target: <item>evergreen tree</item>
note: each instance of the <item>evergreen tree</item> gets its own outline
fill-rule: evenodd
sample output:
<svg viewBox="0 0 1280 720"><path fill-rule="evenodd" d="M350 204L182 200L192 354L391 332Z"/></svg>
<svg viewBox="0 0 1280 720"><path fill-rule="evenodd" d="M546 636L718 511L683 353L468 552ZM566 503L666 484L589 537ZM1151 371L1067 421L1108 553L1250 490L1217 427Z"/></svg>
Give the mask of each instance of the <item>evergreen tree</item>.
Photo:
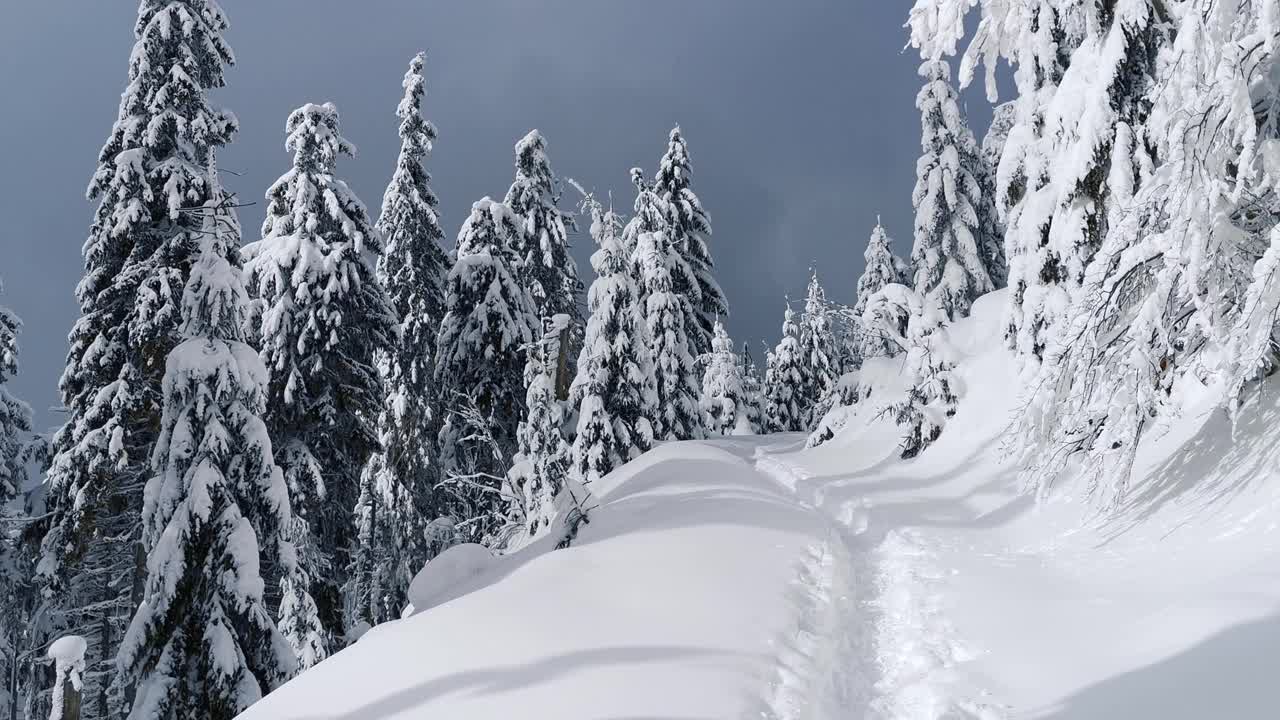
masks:
<svg viewBox="0 0 1280 720"><path fill-rule="evenodd" d="M570 317L563 314L547 319L542 339L529 348L525 372L526 392L525 396L526 416L517 430L519 448L507 477L506 495L510 506L506 518L512 526L514 544L519 545L540 535L550 527L555 515L555 502L571 463L569 446L564 436L565 409L563 401L557 397L556 377L562 332L568 329Z"/></svg>
<svg viewBox="0 0 1280 720"><path fill-rule="evenodd" d="M805 368L803 373L804 383L799 389L802 400L802 409L805 413L805 428L814 427L830 405L830 395L834 390L841 373L838 350L832 330L824 291L814 271L808 286L805 307L801 320L799 343L801 361Z"/></svg>
<svg viewBox="0 0 1280 720"><path fill-rule="evenodd" d="M751 401L733 344L722 323L716 321L713 346L703 378L701 395L699 404L703 414L703 422L708 434L713 436L744 435L753 433L749 409Z"/></svg>
<svg viewBox="0 0 1280 720"><path fill-rule="evenodd" d="M670 133L668 148L655 177L654 190L663 200L668 214L669 241L683 261L673 279L675 292L689 298L693 316L685 323L689 333L691 350L696 358L710 352L716 319L729 316L727 300L713 273L713 262L707 241L712 231L709 217L691 187L692 171L688 148L680 129L676 126Z"/></svg>
<svg viewBox="0 0 1280 720"><path fill-rule="evenodd" d="M620 238L620 219L611 209L606 211L593 199L587 203L592 216L591 235L599 247L590 260L598 278L592 283L588 297L589 319L571 395L578 409L577 429L572 449L572 473L580 482L587 483L597 480L650 448L655 437L651 421L657 414L657 390L650 338L638 285L632 277L628 255Z"/></svg>
<svg viewBox="0 0 1280 720"><path fill-rule="evenodd" d="M519 236L521 220L505 205L485 198L475 203L457 238L455 263L446 280L446 310L436 344L436 381L446 415L439 439L442 469L469 524L469 538L483 540L500 527L505 509L500 496L502 481L517 448L517 428L525 412L523 394L524 347L532 341L537 323L532 299L510 268L508 250Z"/></svg>
<svg viewBox="0 0 1280 720"><path fill-rule="evenodd" d="M414 56L403 80L404 95L398 107L401 147L393 176L385 192L378 227L386 246L376 265L376 274L400 320L398 343L378 361L386 396L378 414L378 435L381 446L365 468L357 510L358 546L352 576L352 607L355 617L372 625L396 618L407 603L408 584L434 552L425 535L429 521L449 511L447 500L433 490L438 478L436 437L441 420L435 407L434 344L444 312L444 280L448 266L438 212L439 201L431 188L425 163L436 137L436 128L424 118L422 108L425 93L424 54Z"/></svg>
<svg viewBox="0 0 1280 720"><path fill-rule="evenodd" d="M744 341L740 358L747 417L752 433L761 433L765 431L764 414L764 385L759 369L749 349L749 345Z"/></svg>
<svg viewBox="0 0 1280 720"><path fill-rule="evenodd" d="M800 340L800 330L788 301L785 309L781 339L769 357L765 386L765 422L769 432L794 432L804 430L807 419L803 393L807 382Z"/></svg>
<svg viewBox="0 0 1280 720"><path fill-rule="evenodd" d="M516 144L516 175L504 202L521 221L521 231L516 238L515 249L519 259L518 276L531 295L537 316L547 318L563 313L571 319L571 355L580 343L583 324L582 312L579 303L584 289L571 254L567 232L575 228L572 216L559 210L557 206L559 195L556 181L546 151L546 142L538 130L532 130Z"/></svg>
<svg viewBox="0 0 1280 720"><path fill-rule="evenodd" d="M655 369L655 389L656 413L652 419L654 438L658 440L685 440L702 438L702 433L695 363L687 322L693 316L688 298L675 291L673 269L680 266L679 252L664 232L643 234L638 239L637 252L646 299L646 322Z"/></svg>
<svg viewBox="0 0 1280 720"><path fill-rule="evenodd" d="M920 66L920 74L926 81L915 102L922 115L922 155L917 163L917 180L912 200L916 212L914 245L912 253L914 285L917 292L939 302L951 319L966 316L975 298L995 288L983 259L980 213L983 203L980 184L981 162L973 136L960 113L956 92L951 86L949 65L942 61L928 61Z"/></svg>
<svg viewBox="0 0 1280 720"><path fill-rule="evenodd" d="M27 405L10 394L5 386L18 372L18 348L17 335L22 323L8 308L0 307L0 617L6 618L0 625L0 715L17 716L17 709L30 689L32 662L22 660L22 653L33 641L33 612L38 599L32 576L34 571L33 554L23 537L28 521L15 502L26 489L29 482L27 464L31 457L31 412Z"/></svg>
<svg viewBox="0 0 1280 720"><path fill-rule="evenodd" d="M631 260L638 283L640 276L640 259L637 254L640 236L648 233L667 232L669 217L672 213L668 211L665 200L661 197L653 185L647 181L641 168L632 168L630 172L631 179L636 191L632 217L625 225L622 232L622 249ZM640 286L641 293L645 290ZM682 273L688 271L682 268Z"/></svg>
<svg viewBox="0 0 1280 720"><path fill-rule="evenodd" d="M896 346L860 323L870 298L888 284L907 282L902 261L893 254L891 239L877 218L877 224L873 231L864 254L864 270L857 283L857 298L852 312L860 327L858 354L859 362L865 358L894 355L897 350Z"/></svg>
<svg viewBox="0 0 1280 720"><path fill-rule="evenodd" d="M330 643L345 638L343 592L356 536L352 512L359 500L361 471L380 445L375 421L384 401L374 359L392 350L395 331L393 310L365 255L382 253L382 241L364 206L347 185L334 175L340 155L354 155L354 147L340 135L339 113L331 103L298 107L288 118L286 149L293 153L293 165L267 192L268 207L261 240L244 247L251 292L258 300L254 323L261 354L270 374L266 420L297 518L293 536L299 547L298 570L281 605L281 622L292 645L305 657L316 638L288 632L295 628L315 628L311 618L293 619L285 613L310 609L309 594Z"/></svg>
<svg viewBox="0 0 1280 720"><path fill-rule="evenodd" d="M210 158L233 137L237 125L231 114L210 106L207 91L224 86L223 71L234 59L223 37L228 21L215 0L142 0L139 5L126 87L121 97L117 119L100 155L87 195L98 204L84 249L85 276L76 289L81 315L74 325L60 391L68 419L53 441L54 455L48 477L48 514L40 571L49 599L48 616L59 618L54 633L83 635L89 642L84 679L84 720L121 716L130 688L110 685L118 643L141 596L146 568L140 545L142 492L151 452L160 431L162 382L167 354L181 341L179 304L187 276L196 259L200 221L181 210L201 206L211 198L217 180L209 176Z"/></svg>
<svg viewBox="0 0 1280 720"><path fill-rule="evenodd" d="M993 119L980 145L981 169L979 180L982 196L982 203L979 209L980 239L980 249L984 266L988 268L993 284L997 288L1005 288L1008 278L1008 264L1005 252L1005 224L996 199L999 186L998 175L1000 164L1009 135L1016 123L1017 103L1010 100L994 108Z"/></svg>
<svg viewBox="0 0 1280 720"><path fill-rule="evenodd" d="M27 463L29 459L31 424L31 410L27 404L13 397L5 387L18 372L18 342L17 337L22 325L17 316L7 308L0 307L0 512L21 493L25 491L28 480Z"/></svg>
<svg viewBox="0 0 1280 720"><path fill-rule="evenodd" d="M202 717L214 720L230 720L295 673L296 659L275 625L265 602L260 555L272 556L274 565L288 567L296 560L286 534L291 512L283 475L273 460L271 442L261 416L266 406L268 372L253 349L243 342L246 298L239 271L227 258L237 256L238 228L220 200L211 200L203 210L206 217L203 249L182 296L182 335L187 339L169 353L163 391L163 422L153 457L155 475L147 482L142 519L149 568L144 596L117 655L121 673L136 683L137 692L129 720Z"/></svg>
<svg viewBox="0 0 1280 720"><path fill-rule="evenodd" d="M907 286L891 283L869 298L864 318L868 326L900 348L905 355L903 373L909 385L904 399L890 405L887 410L897 424L907 428L902 445L901 457L906 460L917 456L941 435L946 419L955 415L958 398L958 385L952 373L955 366L954 354L945 331L946 313L937 300L924 297ZM855 386L847 390L855 395L860 392Z"/></svg>

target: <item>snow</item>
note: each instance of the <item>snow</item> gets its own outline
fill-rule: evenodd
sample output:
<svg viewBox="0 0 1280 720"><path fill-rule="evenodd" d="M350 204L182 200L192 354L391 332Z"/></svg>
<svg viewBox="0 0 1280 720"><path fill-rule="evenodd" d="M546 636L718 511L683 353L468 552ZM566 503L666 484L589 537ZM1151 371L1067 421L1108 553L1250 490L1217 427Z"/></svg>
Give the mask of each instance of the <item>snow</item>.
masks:
<svg viewBox="0 0 1280 720"><path fill-rule="evenodd" d="M52 643L48 648L47 657L61 665L73 665L83 661L87 646L87 642L83 637L73 635L62 637Z"/></svg>
<svg viewBox="0 0 1280 720"><path fill-rule="evenodd" d="M545 539L481 568L449 598L403 620L384 625L251 708L243 718L297 720L550 717L563 718L939 718L1105 720L1269 717L1280 698L1269 669L1280 634L1280 509L1280 420L1274 379L1240 409L1234 426L1208 393L1138 452L1130 495L1115 514L1100 515L1079 481L1066 480L1039 506L1003 457L1002 438L1019 400L1018 363L1000 341L1005 292L980 297L968 317L948 328L964 393L939 440L913 461L899 460L902 431L877 410L894 399L894 359L873 359L858 378L874 390L847 410L842 432L814 449L798 434L664 444L591 485L598 503L571 548L552 551Z"/></svg>
<svg viewBox="0 0 1280 720"><path fill-rule="evenodd" d="M410 585L408 596L415 613L434 607L466 594L470 583L499 564L497 559L487 547L472 543L465 543L451 547L430 561L414 578Z"/></svg>

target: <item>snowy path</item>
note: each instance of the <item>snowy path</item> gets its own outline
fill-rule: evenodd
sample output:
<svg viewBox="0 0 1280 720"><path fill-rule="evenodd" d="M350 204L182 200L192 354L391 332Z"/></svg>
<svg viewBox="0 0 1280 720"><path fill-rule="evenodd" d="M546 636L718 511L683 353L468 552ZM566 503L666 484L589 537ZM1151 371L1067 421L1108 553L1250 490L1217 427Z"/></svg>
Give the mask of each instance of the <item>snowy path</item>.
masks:
<svg viewBox="0 0 1280 720"><path fill-rule="evenodd" d="M879 719L976 718L994 720L1006 717L982 692L962 685L953 668L974 658L948 620L937 585L946 577L926 536L911 528L890 528L877 535L870 532L872 518L865 497L851 496L828 506L824 487L813 483L813 473L780 457L779 450L795 450L784 446L760 446L754 455L755 467L798 495L802 502L828 513L836 523L831 541L820 551L822 571L803 574L800 583L808 583L818 597L826 596L832 575L844 579L839 610L823 615L826 631L817 635L827 644L819 653L835 665L808 669L826 685L813 689L811 703L825 706L824 711L807 714L777 714L778 718L866 717ZM803 707L802 702L788 701L787 708ZM807 644L812 636L802 633L798 637ZM799 682L785 687L793 693Z"/></svg>

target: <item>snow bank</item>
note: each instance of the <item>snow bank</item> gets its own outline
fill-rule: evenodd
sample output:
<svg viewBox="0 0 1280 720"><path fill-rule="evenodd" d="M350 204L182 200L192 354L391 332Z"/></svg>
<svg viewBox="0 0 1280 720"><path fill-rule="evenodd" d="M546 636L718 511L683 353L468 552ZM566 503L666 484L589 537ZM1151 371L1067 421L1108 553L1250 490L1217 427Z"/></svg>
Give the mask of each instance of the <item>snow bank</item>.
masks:
<svg viewBox="0 0 1280 720"><path fill-rule="evenodd" d="M570 549L551 551L537 543L476 573L469 572L485 565L475 550L460 550L457 566L467 578L456 598L435 594L444 575L423 574L419 587L433 606L406 619L378 626L351 646L264 699L242 716L247 720L390 720L428 717L508 720L513 717L572 719L687 717L714 718L757 717L781 696L780 658L797 635L797 608L816 602L796 592L797 579L815 551L829 541L831 524L749 463L759 440L729 440L718 444L682 443L661 446L594 484L600 503Z"/></svg>
<svg viewBox="0 0 1280 720"><path fill-rule="evenodd" d="M487 547L477 544L468 543L451 547L428 563L413 579L408 591L408 598L416 613L464 595L471 590L471 584L478 580L482 582L484 573L498 566L498 560Z"/></svg>

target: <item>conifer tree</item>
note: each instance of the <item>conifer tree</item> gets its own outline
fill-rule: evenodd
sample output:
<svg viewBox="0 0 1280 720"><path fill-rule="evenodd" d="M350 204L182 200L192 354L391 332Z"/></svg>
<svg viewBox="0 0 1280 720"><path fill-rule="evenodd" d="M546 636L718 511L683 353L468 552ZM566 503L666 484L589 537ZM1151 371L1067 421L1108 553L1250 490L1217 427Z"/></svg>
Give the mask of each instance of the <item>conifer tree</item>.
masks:
<svg viewBox="0 0 1280 720"><path fill-rule="evenodd" d="M686 322L693 354L698 357L710 352L715 320L729 316L727 300L714 275L714 265L707 242L712 231L709 217L691 186L692 172L690 154L679 126L671 130L668 147L655 178L654 191L663 199L668 216L668 240L682 259L681 272L673 275L674 291L688 298L694 317Z"/></svg>
<svg viewBox="0 0 1280 720"><path fill-rule="evenodd" d="M647 233L665 232L668 228L669 218L672 214L666 207L666 202L651 183L647 181L641 168L632 168L630 172L632 183L636 190L636 196L633 207L634 213L631 219L624 226L621 238L622 249L626 253L635 269L634 273L639 283L640 271L640 259L637 254L640 236ZM643 286L639 289L643 294Z"/></svg>
<svg viewBox="0 0 1280 720"><path fill-rule="evenodd" d="M579 303L584 288L571 255L567 232L576 228L572 216L557 208L559 194L556 180L547 155L545 140L539 131L532 130L516 144L516 175L503 203L520 219L521 231L515 239L516 254L519 259L518 276L532 297L536 315L546 319L562 313L571 319L571 356L580 342L583 320Z"/></svg>
<svg viewBox="0 0 1280 720"><path fill-rule="evenodd" d="M31 411L29 406L11 395L6 386L18 372L18 336L22 323L14 313L7 308L0 306L0 512L25 489L28 480L27 463L29 456L31 425Z"/></svg>
<svg viewBox="0 0 1280 720"><path fill-rule="evenodd" d="M747 417L752 433L760 433L765 432L764 412L764 385L759 369L750 351L748 343L744 342L740 356L741 368L746 405Z"/></svg>
<svg viewBox="0 0 1280 720"><path fill-rule="evenodd" d="M521 220L505 205L485 198L475 203L457 238L456 260L446 282L446 310L436 344L436 381L445 415L439 441L442 470L467 521L471 539L484 540L500 526L505 508L500 496L502 481L518 446L517 428L525 412L523 376L526 346L533 340L537 323L532 299L510 268L508 250L519 236Z"/></svg>
<svg viewBox="0 0 1280 720"><path fill-rule="evenodd" d="M655 389L656 413L651 421L655 440L684 440L701 438L703 434L698 399L699 394L689 324L693 315L688 298L676 292L672 269L680 266L679 250L669 241L665 233L644 233L638 239L637 252L646 299L646 322L655 369Z"/></svg>
<svg viewBox="0 0 1280 720"><path fill-rule="evenodd" d="M1017 104L1013 100L999 105L993 110L993 119L980 145L981 169L979 180L982 196L982 203L979 209L980 239L980 248L984 266L988 268L994 286L998 289L1006 286L1008 279L1008 261L1005 248L1005 224L997 200L999 184L998 175L1001 159L1010 134L1016 122Z"/></svg>
<svg viewBox="0 0 1280 720"><path fill-rule="evenodd" d="M865 358L894 355L897 351L896 345L879 336L871 329L861 325L861 319L871 297L888 284L909 282L903 271L903 262L892 253L892 241L877 217L877 224L873 231L864 254L864 270L857 283L857 297L852 311L856 321L860 324L858 355L859 361Z"/></svg>
<svg viewBox="0 0 1280 720"><path fill-rule="evenodd" d="M814 270L808 286L804 312L801 318L800 337L800 355L804 370L804 385L800 388L806 428L815 426L830 405L829 395L834 391L841 372L839 356L831 326L825 293Z"/></svg>
<svg viewBox="0 0 1280 720"><path fill-rule="evenodd" d="M209 176L209 160L237 131L234 116L210 105L207 91L224 86L224 70L234 59L223 37L228 21L216 0L143 0L139 3L128 75L115 124L100 153L87 196L98 203L84 249L85 274L76 291L81 313L70 334L70 348L59 388L68 419L54 439L48 486L48 519L39 571L50 599L49 616L59 618L55 633L83 635L89 643L84 678L84 720L121 716L130 690L125 684L110 688L117 646L141 595L146 568L140 545L142 491L161 421L161 388L167 354L182 340L179 330L181 293L197 254L200 220L181 211L209 201L217 180Z"/></svg>
<svg viewBox="0 0 1280 720"><path fill-rule="evenodd" d="M352 576L351 604L354 616L372 625L398 617L407 600L408 584L433 553L426 535L427 523L449 511L446 500L433 490L439 476L436 444L439 425L434 378L435 341L444 312L444 278L449 268L438 213L439 202L432 189L425 163L436 138L436 128L423 117L425 55L420 53L413 58L403 80L404 95L397 108L401 148L392 179L385 192L378 227L386 245L375 271L400 321L398 342L378 363L386 396L377 416L380 447L364 469L357 509L358 543Z"/></svg>
<svg viewBox="0 0 1280 720"><path fill-rule="evenodd" d="M753 433L749 409L751 401L733 344L722 323L717 320L712 349L703 378L701 395L699 404L703 414L704 426L710 436L744 435Z"/></svg>
<svg viewBox="0 0 1280 720"><path fill-rule="evenodd" d="M571 394L579 412L572 452L572 474L582 483L591 483L651 448L655 433L650 421L657 413L657 393L650 339L639 286L632 277L629 258L620 237L621 220L611 209L607 210L591 198L586 204L592 216L591 234L598 246L590 261L597 276L588 293L589 318Z"/></svg>
<svg viewBox="0 0 1280 720"><path fill-rule="evenodd" d="M29 688L32 663L20 659L22 651L32 643L32 614L38 598L32 575L34 570L32 553L21 535L29 522L16 501L27 488L29 481L27 465L34 447L31 441L31 412L27 404L11 395L6 386L18 372L18 333L22 325L17 316L6 308L0 306L0 616L6 619L0 625L0 716L17 716L17 710Z"/></svg>
<svg viewBox="0 0 1280 720"><path fill-rule="evenodd" d="M335 173L338 157L354 154L354 147L340 135L339 113L331 103L304 105L289 115L285 148L293 154L293 165L267 192L268 207L261 240L244 247L250 291L258 300L253 322L260 352L270 374L266 418L278 465L282 468L297 519L294 530L300 561L281 606L281 624L287 628L315 628L311 619L289 618L285 611L310 610L309 594L329 642L340 642L346 636L343 593L356 535L352 512L359 500L361 471L380 445L375 421L384 401L374 359L392 350L395 334L393 310L365 255L382 253L382 241L362 202ZM296 651L314 643L314 636L287 634Z"/></svg>
<svg viewBox="0 0 1280 720"><path fill-rule="evenodd" d="M995 288L983 259L980 213L983 203L980 184L981 162L973 136L960 113L957 95L951 86L949 65L943 61L929 61L922 64L919 71L925 82L915 102L922 115L922 155L917 163L917 180L912 200L915 211L915 242L912 253L914 285L917 292L941 304L950 319L966 316L974 300Z"/></svg>
<svg viewBox="0 0 1280 720"><path fill-rule="evenodd" d="M285 531L292 515L283 475L273 460L271 441L261 416L266 407L268 373L257 353L242 341L247 300L238 270L227 257L237 257L238 227L222 200L211 199L204 209L206 235L182 297L182 335L187 339L169 353L164 383L162 428L153 456L154 476L147 482L142 520L149 565L144 596L118 653L120 672L136 683L137 691L129 720L163 720L195 717L229 720L291 677L297 667L294 654L276 628L267 606L260 569L263 555L286 569L296 561Z"/></svg>
<svg viewBox="0 0 1280 720"><path fill-rule="evenodd" d="M506 519L511 525L512 539L517 545L532 539L548 530L555 516L555 502L571 463L569 446L564 436L565 404L557 395L556 376L562 332L568 329L571 318L567 315L561 314L546 320L542 338L526 350L528 357L525 370L526 393L525 397L526 415L517 430L519 449L507 474L506 496L510 506Z"/></svg>
<svg viewBox="0 0 1280 720"><path fill-rule="evenodd" d="M770 432L795 432L805 430L806 414L803 393L807 382L800 341L800 330L788 301L785 309L781 339L769 357L765 386L765 422Z"/></svg>

